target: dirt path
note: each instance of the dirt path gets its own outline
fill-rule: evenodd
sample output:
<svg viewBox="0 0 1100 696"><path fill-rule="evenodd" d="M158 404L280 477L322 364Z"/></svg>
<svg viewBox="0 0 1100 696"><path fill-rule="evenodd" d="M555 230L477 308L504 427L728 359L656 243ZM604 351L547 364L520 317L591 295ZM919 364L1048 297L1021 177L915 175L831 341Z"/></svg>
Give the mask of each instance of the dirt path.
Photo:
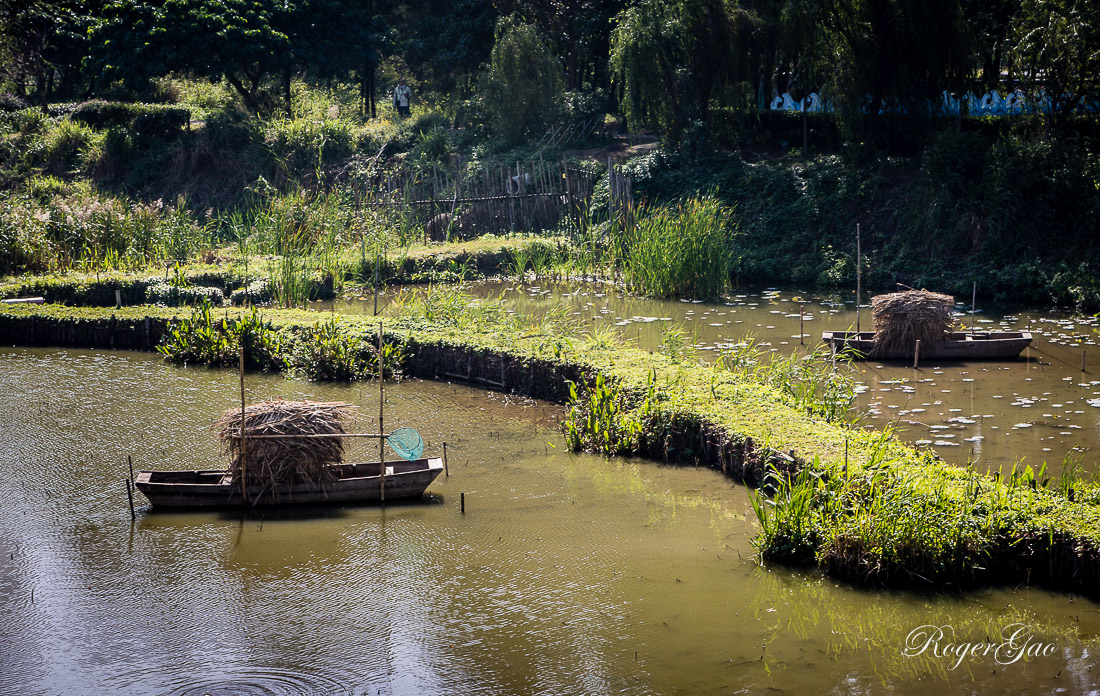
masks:
<svg viewBox="0 0 1100 696"><path fill-rule="evenodd" d="M562 153L567 159L576 159L592 161L606 164L609 156L616 162L621 162L654 151L659 144L654 136L635 136L619 135L614 137L614 142L605 146L597 148L569 150Z"/></svg>

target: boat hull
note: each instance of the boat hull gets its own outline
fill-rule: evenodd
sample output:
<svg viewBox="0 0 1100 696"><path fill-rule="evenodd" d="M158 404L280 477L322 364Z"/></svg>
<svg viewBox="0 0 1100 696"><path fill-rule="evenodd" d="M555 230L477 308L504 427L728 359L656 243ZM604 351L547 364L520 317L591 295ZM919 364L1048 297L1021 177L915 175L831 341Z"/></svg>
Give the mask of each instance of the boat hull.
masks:
<svg viewBox="0 0 1100 696"><path fill-rule="evenodd" d="M239 507L337 503L359 503L382 502L382 481L379 464L375 463L333 465L333 480L317 483L299 483L272 488L254 484L248 486L248 501L243 497L240 484L224 471L139 472L135 478L135 487L157 508ZM419 498L444 468L441 458L427 458L417 460L386 463L385 501Z"/></svg>
<svg viewBox="0 0 1100 696"><path fill-rule="evenodd" d="M920 360L932 359L943 360L1002 360L1015 358L1032 342L1032 333L1026 332L953 332L946 341L920 345ZM848 350L855 359L868 359L874 346L874 332L825 331L821 339L839 351ZM873 359L906 360L914 358L914 347L902 350L895 350Z"/></svg>

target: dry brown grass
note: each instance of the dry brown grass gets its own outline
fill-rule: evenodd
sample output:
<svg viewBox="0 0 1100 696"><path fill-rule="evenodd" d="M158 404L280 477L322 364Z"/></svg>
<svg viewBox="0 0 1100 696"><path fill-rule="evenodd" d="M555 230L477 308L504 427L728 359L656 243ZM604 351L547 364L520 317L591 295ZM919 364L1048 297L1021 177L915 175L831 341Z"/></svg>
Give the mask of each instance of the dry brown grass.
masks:
<svg viewBox="0 0 1100 696"><path fill-rule="evenodd" d="M343 462L344 438L325 438L247 439L259 435L346 434L344 425L356 410L355 405L345 402L284 401L280 399L252 405L245 408L245 435L244 472L248 481L268 488L284 484L308 481L320 482L332 479L329 466ZM231 459L230 471L238 481L241 474L241 409L229 409L222 413L212 426Z"/></svg>
<svg viewBox="0 0 1100 696"><path fill-rule="evenodd" d="M945 341L952 330L954 298L948 295L921 290L912 290L876 296L871 301L875 338L871 357L879 358L896 350L912 354L917 339L926 345L934 342Z"/></svg>

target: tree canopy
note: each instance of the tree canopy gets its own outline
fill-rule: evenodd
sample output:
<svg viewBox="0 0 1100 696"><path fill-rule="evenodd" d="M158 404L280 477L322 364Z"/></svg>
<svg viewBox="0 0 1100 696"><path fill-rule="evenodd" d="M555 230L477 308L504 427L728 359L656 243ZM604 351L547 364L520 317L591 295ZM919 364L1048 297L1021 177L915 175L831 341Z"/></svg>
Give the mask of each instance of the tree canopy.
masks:
<svg viewBox="0 0 1100 696"><path fill-rule="evenodd" d="M388 76L401 69L454 108L480 98L487 83L524 101L493 104L492 124L510 137L557 113L561 105L546 102L568 90L597 95L615 92L619 112L632 128L650 128L675 137L693 122L707 123L717 110L764 108L775 96L790 92L797 101L815 91L839 110L838 117L854 129L873 128L881 112L930 119L942 93L1022 90L1034 104L1048 105L1055 126L1100 101L1100 4L1092 0L500 0L287 0L275 4L258 0L0 0L0 87L27 101L86 98L115 85L137 90L155 77L178 72L227 82L252 113L267 113L288 102L291 77L358 82L365 105L384 89L375 83L375 72L389 60Z"/></svg>

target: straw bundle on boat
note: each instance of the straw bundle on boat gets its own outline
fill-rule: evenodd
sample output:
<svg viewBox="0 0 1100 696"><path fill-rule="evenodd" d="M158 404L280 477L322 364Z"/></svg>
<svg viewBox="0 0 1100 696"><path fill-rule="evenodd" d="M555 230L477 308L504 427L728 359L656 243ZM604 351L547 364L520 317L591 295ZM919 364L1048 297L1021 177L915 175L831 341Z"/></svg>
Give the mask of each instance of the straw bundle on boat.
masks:
<svg viewBox="0 0 1100 696"><path fill-rule="evenodd" d="M330 465L342 463L344 452L344 438L322 438L251 439L260 435L309 435L346 433L344 425L357 408L351 403L272 400L248 406L244 415L244 475L250 483L259 483L267 487L300 482L319 482L331 479ZM242 416L240 409L230 409L222 413L212 426L232 460L230 470L236 480L240 480L242 442L240 437Z"/></svg>
<svg viewBox="0 0 1100 696"><path fill-rule="evenodd" d="M923 290L911 290L872 297L871 301L873 324L875 335L871 357L881 357L896 350L912 355L917 339L925 345L946 340L951 332L953 324L952 309L955 301L952 296Z"/></svg>

